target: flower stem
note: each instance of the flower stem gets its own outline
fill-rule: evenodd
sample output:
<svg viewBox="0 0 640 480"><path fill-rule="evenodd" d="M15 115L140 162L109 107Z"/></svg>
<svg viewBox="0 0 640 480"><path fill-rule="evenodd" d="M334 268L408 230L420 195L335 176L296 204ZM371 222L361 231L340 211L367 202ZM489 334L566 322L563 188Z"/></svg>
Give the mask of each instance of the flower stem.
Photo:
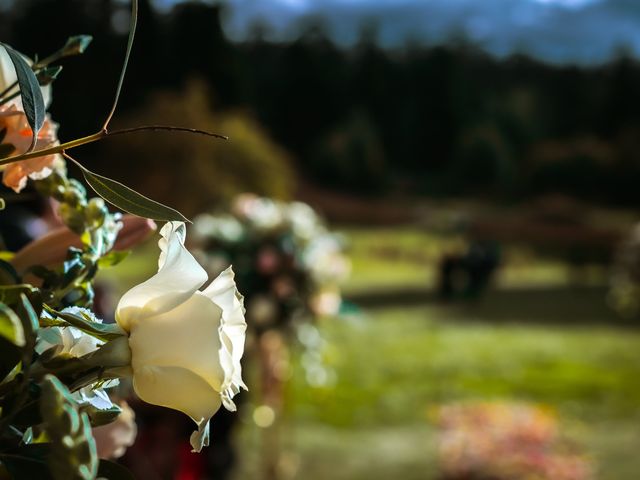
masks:
<svg viewBox="0 0 640 480"><path fill-rule="evenodd" d="M132 4L130 28L127 44L125 56L112 107L101 130L106 131L111 120L116 110L125 77L129 59L133 44L136 30L138 13L138 0L132 0Z"/></svg>
<svg viewBox="0 0 640 480"><path fill-rule="evenodd" d="M220 134L197 129L163 125L147 125L136 127L111 131L102 130L93 134L55 146L2 159L0 159L0 166L16 162L54 154L60 154L69 149L101 140L105 138L110 137L143 131L172 131L192 133L228 140L228 137Z"/></svg>

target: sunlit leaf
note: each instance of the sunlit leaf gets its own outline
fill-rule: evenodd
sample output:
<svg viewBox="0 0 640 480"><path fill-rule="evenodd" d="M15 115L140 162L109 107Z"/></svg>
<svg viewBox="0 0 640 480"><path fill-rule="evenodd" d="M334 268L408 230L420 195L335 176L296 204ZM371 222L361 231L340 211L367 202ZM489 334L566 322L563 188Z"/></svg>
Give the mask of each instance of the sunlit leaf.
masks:
<svg viewBox="0 0 640 480"><path fill-rule="evenodd" d="M22 347L26 344L25 339L24 331L21 320L15 312L3 303L0 303L0 336L18 347Z"/></svg>
<svg viewBox="0 0 640 480"><path fill-rule="evenodd" d="M134 215L159 221L174 221L191 222L179 212L160 203L146 197L126 186L118 182L97 174L83 168L83 173L86 180L93 190L105 200L121 210Z"/></svg>
<svg viewBox="0 0 640 480"><path fill-rule="evenodd" d="M39 328L39 315L34 307L28 298L24 293L20 293L20 307L19 312L23 321L23 326L25 330L29 329L28 333L31 334L35 333Z"/></svg>
<svg viewBox="0 0 640 480"><path fill-rule="evenodd" d="M49 313L63 320L73 327L75 327L88 334L102 340L107 341L120 337L124 334L123 330L116 324L105 324L96 322L79 314L68 312L58 312L52 309L45 307Z"/></svg>
<svg viewBox="0 0 640 480"><path fill-rule="evenodd" d="M99 259L97 263L100 268L107 268L112 267L117 265L125 259L131 252L126 250L124 251L117 251L113 250Z"/></svg>

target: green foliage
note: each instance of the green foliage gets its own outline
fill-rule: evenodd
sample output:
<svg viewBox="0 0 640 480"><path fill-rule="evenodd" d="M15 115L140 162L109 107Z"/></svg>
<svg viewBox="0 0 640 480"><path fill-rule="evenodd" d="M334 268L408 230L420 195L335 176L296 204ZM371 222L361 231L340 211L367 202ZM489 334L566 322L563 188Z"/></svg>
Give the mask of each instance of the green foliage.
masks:
<svg viewBox="0 0 640 480"><path fill-rule="evenodd" d="M40 408L46 434L51 440L51 454L49 458L49 464L54 480L93 480L96 476L98 468L98 461L96 445L91 432L91 426L88 414L84 412L79 412L78 407L67 388L55 377L47 374L42 383L42 390L40 404Z"/></svg>
<svg viewBox="0 0 640 480"><path fill-rule="evenodd" d="M20 319L13 310L12 310L4 304L0 303L0 337L1 337L17 347L22 347L26 344L24 331Z"/></svg>
<svg viewBox="0 0 640 480"><path fill-rule="evenodd" d="M99 323L84 315L67 312L58 312L47 307L47 311L52 315L63 320L69 325L74 327L94 337L104 341L114 340L120 337L124 334L123 330L116 324Z"/></svg>
<svg viewBox="0 0 640 480"><path fill-rule="evenodd" d="M161 221L174 221L189 222L189 220L176 210L161 204L142 195L128 187L118 182L92 172L83 168L83 174L85 179L92 189L104 199L116 207L126 212L143 217Z"/></svg>
<svg viewBox="0 0 640 480"><path fill-rule="evenodd" d="M113 250L100 258L97 263L100 269L114 267L119 264L130 255L131 251L117 251Z"/></svg>
<svg viewBox="0 0 640 480"><path fill-rule="evenodd" d="M310 165L315 176L325 185L340 187L347 189L351 192L360 190L367 192L378 192L384 189L388 183L388 168L382 143L374 125L369 116L359 112L351 115L349 119L338 126L322 140L312 156Z"/></svg>

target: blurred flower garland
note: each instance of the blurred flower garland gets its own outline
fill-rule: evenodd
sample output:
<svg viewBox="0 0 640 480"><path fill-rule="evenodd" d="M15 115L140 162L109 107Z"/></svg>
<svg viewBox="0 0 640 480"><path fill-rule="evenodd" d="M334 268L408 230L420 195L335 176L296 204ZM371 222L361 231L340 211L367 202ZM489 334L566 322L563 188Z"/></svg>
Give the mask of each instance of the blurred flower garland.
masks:
<svg viewBox="0 0 640 480"><path fill-rule="evenodd" d="M309 337L308 320L337 315L341 305L340 285L350 274L350 262L345 253L344 241L339 235L330 232L319 216L309 205L299 202L287 203L243 193L234 200L229 213L201 214L195 218L191 236L192 250L211 274L218 274L233 264L248 307L249 326L258 337L274 329L286 334L295 333L302 343L314 343L304 339ZM301 325L305 330L299 334Z"/></svg>
<svg viewBox="0 0 640 480"><path fill-rule="evenodd" d="M302 364L309 384L320 387L331 381L335 375L323 362L323 349L325 344L312 320L338 315L341 304L340 284L350 273L350 262L346 255L343 239L330 231L318 215L310 206L300 202L289 203L249 194L242 194L235 199L227 213L203 214L195 218L191 236L194 254L213 275L233 264L236 272L238 284L246 299L251 350L259 370L258 404L253 412L254 423L264 429L263 450L263 468L266 478L279 478L279 441L278 426L283 408L285 383L291 372L289 346L295 339L303 349Z"/></svg>

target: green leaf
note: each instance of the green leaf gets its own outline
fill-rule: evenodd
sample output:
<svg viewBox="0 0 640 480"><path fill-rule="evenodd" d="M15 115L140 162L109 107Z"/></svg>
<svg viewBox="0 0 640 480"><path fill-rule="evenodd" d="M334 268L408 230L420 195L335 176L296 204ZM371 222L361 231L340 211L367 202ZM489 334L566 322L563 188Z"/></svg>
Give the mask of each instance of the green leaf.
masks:
<svg viewBox="0 0 640 480"><path fill-rule="evenodd" d="M109 460L101 459L100 462L97 475L99 478L103 477L109 480L135 480L135 478L131 472L127 468L122 465L115 462Z"/></svg>
<svg viewBox="0 0 640 480"><path fill-rule="evenodd" d="M45 307L49 313L62 319L71 325L96 338L106 341L112 340L121 337L125 332L116 324L105 324L96 322L81 315L68 312L58 312L52 309Z"/></svg>
<svg viewBox="0 0 640 480"><path fill-rule="evenodd" d="M35 147L38 133L42 127L44 122L46 113L44 101L38 80L31 67L25 60L22 55L7 45L3 44L14 66L21 94L24 111L33 133L32 143L30 149L31 151Z"/></svg>
<svg viewBox="0 0 640 480"><path fill-rule="evenodd" d="M98 260L97 264L101 269L112 267L117 265L125 259L131 252L126 250L124 251L116 251L114 250L105 255Z"/></svg>
<svg viewBox="0 0 640 480"><path fill-rule="evenodd" d="M76 35L78 36L73 36L68 39L62 49L62 56L70 56L84 53L84 52L92 41L93 40L92 36L88 35Z"/></svg>
<svg viewBox="0 0 640 480"><path fill-rule="evenodd" d="M55 66L53 67L47 67L41 70L36 74L38 81L41 86L45 86L51 84L59 75L63 68L62 66Z"/></svg>
<svg viewBox="0 0 640 480"><path fill-rule="evenodd" d="M72 396L69 390L59 379L52 375L45 375L41 384L40 410L42 415L44 432L51 440L51 454L47 460L53 477L57 480L67 480L71 479L86 480L96 479L98 467L97 451L95 441L92 435L90 422L87 414L78 411L78 405Z"/></svg>
<svg viewBox="0 0 640 480"><path fill-rule="evenodd" d="M29 331L24 333L34 334L39 328L39 314L35 310L33 306L27 297L23 292L20 296L20 308L22 315L20 316L23 321L23 326L26 330L28 327Z"/></svg>
<svg viewBox="0 0 640 480"><path fill-rule="evenodd" d="M83 173L86 180L93 190L105 200L121 210L134 215L159 221L178 221L192 223L179 212L160 203L146 197L126 186L118 182L92 172L83 167Z"/></svg>
<svg viewBox="0 0 640 480"><path fill-rule="evenodd" d="M1 259L0 260L0 285L14 285L20 282L20 278L14 267L9 263Z"/></svg>
<svg viewBox="0 0 640 480"><path fill-rule="evenodd" d="M16 304L19 300L22 293L29 294L35 294L39 291L31 285L27 284L18 284L20 285L0 286L0 302L10 305Z"/></svg>
<svg viewBox="0 0 640 480"><path fill-rule="evenodd" d="M26 344L24 331L21 320L16 313L3 303L0 303L0 336L18 347L22 347Z"/></svg>
<svg viewBox="0 0 640 480"><path fill-rule="evenodd" d="M122 409L116 405L106 409L99 409L88 403L81 406L80 410L88 415L92 427L96 427L109 424L115 421L122 412Z"/></svg>

